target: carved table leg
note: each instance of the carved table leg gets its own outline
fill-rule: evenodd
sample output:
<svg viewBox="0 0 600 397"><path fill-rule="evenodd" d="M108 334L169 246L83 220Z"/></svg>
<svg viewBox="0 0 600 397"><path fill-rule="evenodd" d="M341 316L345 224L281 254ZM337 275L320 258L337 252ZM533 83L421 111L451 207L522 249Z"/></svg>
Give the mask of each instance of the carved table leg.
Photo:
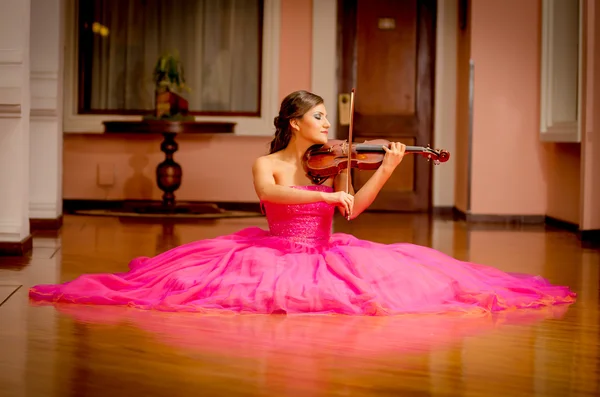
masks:
<svg viewBox="0 0 600 397"><path fill-rule="evenodd" d="M166 132L163 133L164 139L161 145L161 151L165 153L165 160L158 165L156 169L156 176L158 187L164 192L162 204L166 207L175 208L175 197L174 192L181 186L182 172L182 168L173 158L174 153L178 150L178 145L175 139L175 133L170 133Z"/></svg>
<svg viewBox="0 0 600 397"><path fill-rule="evenodd" d="M181 186L182 180L182 167L173 158L178 149L178 145L175 139L177 133L167 132L163 132L164 139L161 144L161 151L165 154L165 158L156 168L156 181L159 188L163 191L162 200L161 204L145 204L133 203L133 212L142 213L165 214L213 214L225 212L214 204L176 202L174 192Z"/></svg>

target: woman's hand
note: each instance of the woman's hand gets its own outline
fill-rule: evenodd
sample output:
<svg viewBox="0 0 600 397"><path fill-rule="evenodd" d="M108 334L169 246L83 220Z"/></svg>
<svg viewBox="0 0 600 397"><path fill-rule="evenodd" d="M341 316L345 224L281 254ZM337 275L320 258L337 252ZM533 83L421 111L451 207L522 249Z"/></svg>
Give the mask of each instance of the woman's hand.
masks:
<svg viewBox="0 0 600 397"><path fill-rule="evenodd" d="M403 158L406 150L406 145L398 142L390 142L390 147L382 146L386 153L383 160L382 165L386 170L392 171L399 165Z"/></svg>
<svg viewBox="0 0 600 397"><path fill-rule="evenodd" d="M344 210L344 214L347 218L351 216L354 204L354 196L343 191L338 191L333 193L329 193L325 196L325 200L328 204L332 204L336 205Z"/></svg>

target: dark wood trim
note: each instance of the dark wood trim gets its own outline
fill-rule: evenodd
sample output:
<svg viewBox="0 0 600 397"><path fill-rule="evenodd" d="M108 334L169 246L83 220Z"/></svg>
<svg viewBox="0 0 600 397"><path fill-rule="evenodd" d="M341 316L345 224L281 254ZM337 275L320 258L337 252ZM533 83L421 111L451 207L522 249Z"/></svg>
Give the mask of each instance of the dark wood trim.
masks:
<svg viewBox="0 0 600 397"><path fill-rule="evenodd" d="M585 248L600 248L600 229L593 229L591 230L584 230L579 232L579 236Z"/></svg>
<svg viewBox="0 0 600 397"><path fill-rule="evenodd" d="M31 232L38 231L53 230L57 230L61 228L63 224L63 215L61 215L57 218L41 219L30 218L30 228Z"/></svg>
<svg viewBox="0 0 600 397"><path fill-rule="evenodd" d="M575 233L579 233L579 225L574 223L558 219L550 216L546 216L545 218L545 222L548 226L570 231Z"/></svg>
<svg viewBox="0 0 600 397"><path fill-rule="evenodd" d="M32 236L30 233L26 238L19 242L0 242L0 256L24 256L28 254L32 249Z"/></svg>
<svg viewBox="0 0 600 397"><path fill-rule="evenodd" d="M452 210L453 214L452 218L456 220L461 220L467 223L471 227L476 227L480 226L488 228L492 225L518 227L541 226L558 229L574 233L580 240L583 247L596 249L600 247L600 229L590 230L580 230L578 225L574 223L558 219L550 216L538 215L499 215L477 214L467 214L453 206ZM433 212L438 216L446 216L448 211L448 207L441 207Z"/></svg>
<svg viewBox="0 0 600 397"><path fill-rule="evenodd" d="M546 216L544 215L507 215L485 214L468 214L454 207L454 211L458 218L458 219L463 220L469 223L505 224L516 224L541 225L545 224Z"/></svg>
<svg viewBox="0 0 600 397"><path fill-rule="evenodd" d="M449 217L455 215L455 207L451 206L435 206L437 207L432 207L431 212L432 215L440 217Z"/></svg>
<svg viewBox="0 0 600 397"><path fill-rule="evenodd" d="M161 203L159 200L98 200L76 199L63 199L63 211L66 213L72 213L76 211L94 209L109 210L113 210L135 206L136 204L151 205L157 205ZM260 204L257 202L216 202L194 201L185 201L186 204L198 205L209 204L214 204L227 211L237 211L260 212Z"/></svg>
<svg viewBox="0 0 600 397"><path fill-rule="evenodd" d="M107 121L103 122L106 133L141 133L145 134L152 133L233 133L236 123L228 122L206 122L184 121L145 120L147 121Z"/></svg>

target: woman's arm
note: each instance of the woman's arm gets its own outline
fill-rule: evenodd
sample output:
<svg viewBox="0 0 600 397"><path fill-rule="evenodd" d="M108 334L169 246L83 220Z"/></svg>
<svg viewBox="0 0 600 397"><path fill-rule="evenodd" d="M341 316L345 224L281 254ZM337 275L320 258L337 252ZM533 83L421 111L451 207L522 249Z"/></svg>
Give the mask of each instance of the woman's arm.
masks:
<svg viewBox="0 0 600 397"><path fill-rule="evenodd" d="M333 193L295 189L291 187L277 185L275 181L272 163L268 158L260 157L255 162L252 169L255 190L260 200L270 202L282 204L303 204L323 201L328 203L342 206L348 209L351 207L352 195L347 195L343 192L337 192Z"/></svg>
<svg viewBox="0 0 600 397"><path fill-rule="evenodd" d="M384 147L386 152L382 164L365 184L358 191L354 196L354 202L351 214L350 219L354 219L370 206L395 169L402 160L404 155L406 146L400 143L391 143L390 148ZM346 182L345 176L342 181L338 181L339 174L335 181L340 183L345 190Z"/></svg>
<svg viewBox="0 0 600 397"><path fill-rule="evenodd" d="M337 191L346 191L346 186L348 183L348 179L347 177L348 173L346 169L343 169L334 179L334 190ZM350 182L348 192L353 195L355 194L354 189L352 184L350 180Z"/></svg>
<svg viewBox="0 0 600 397"><path fill-rule="evenodd" d="M346 186L348 185L347 170L342 170L339 174L335 176L333 186L334 190L338 192L346 192ZM338 209L342 215L348 219L353 219L352 214L354 206L354 197L349 207L342 206L338 206ZM354 188L352 184L350 180L348 192L349 192L349 195L354 196Z"/></svg>

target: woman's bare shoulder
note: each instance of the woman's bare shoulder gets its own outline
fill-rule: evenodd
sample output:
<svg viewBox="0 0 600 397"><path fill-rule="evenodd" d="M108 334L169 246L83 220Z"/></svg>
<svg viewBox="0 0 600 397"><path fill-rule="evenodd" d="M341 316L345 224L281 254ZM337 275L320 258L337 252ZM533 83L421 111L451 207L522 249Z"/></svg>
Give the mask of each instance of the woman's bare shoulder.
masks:
<svg viewBox="0 0 600 397"><path fill-rule="evenodd" d="M269 154L257 157L254 162L254 168L261 168L270 167L274 165L274 163L276 163L278 159L277 153L271 153L273 154Z"/></svg>

